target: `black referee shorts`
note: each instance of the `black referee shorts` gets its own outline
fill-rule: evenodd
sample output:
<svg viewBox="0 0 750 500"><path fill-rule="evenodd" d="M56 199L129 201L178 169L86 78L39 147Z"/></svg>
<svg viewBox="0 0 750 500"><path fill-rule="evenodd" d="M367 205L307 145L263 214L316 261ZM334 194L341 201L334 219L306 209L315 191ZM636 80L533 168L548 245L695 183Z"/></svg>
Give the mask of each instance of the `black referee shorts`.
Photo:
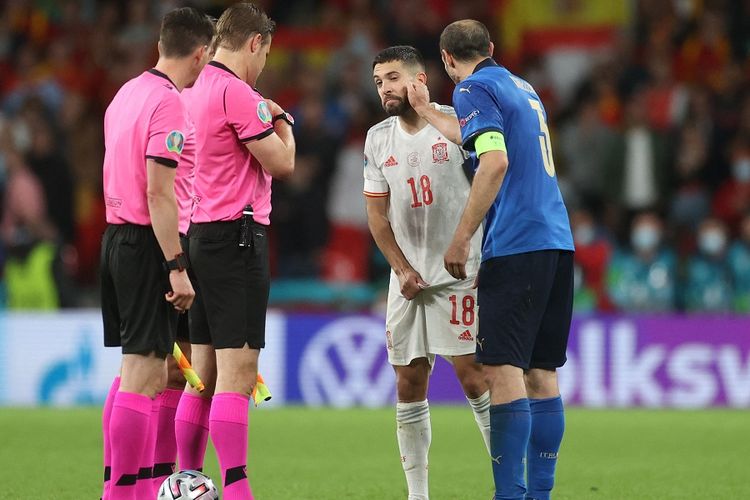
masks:
<svg viewBox="0 0 750 500"><path fill-rule="evenodd" d="M215 349L239 348L247 344L255 350L265 347L265 324L270 284L268 239L265 226L253 222L252 233L252 246L239 247L240 221L235 221L192 224L189 232L191 265L196 279L193 283L196 293L196 299L190 310L190 339L192 344L212 344Z"/></svg>
<svg viewBox="0 0 750 500"><path fill-rule="evenodd" d="M167 272L163 268L164 257L151 227L128 224L113 224L108 226L103 236L101 254L101 297L104 328L104 345L108 347L122 346L122 354L148 354L153 352L162 357L172 352L179 314L165 298L165 294L171 289Z"/></svg>
<svg viewBox="0 0 750 500"><path fill-rule="evenodd" d="M566 361L566 352L572 314L573 296L573 251L545 250L493 258L483 262L480 266L478 292L479 317L476 358L479 363L490 365L511 365L524 369L534 368L553 369L563 366Z"/></svg>
<svg viewBox="0 0 750 500"><path fill-rule="evenodd" d="M179 316L176 333L176 339L180 341L189 342L189 320L187 314L179 314ZM189 262L189 239L180 233L180 242L182 250L186 255ZM187 272L192 285L195 281L195 278L191 268L188 268Z"/></svg>

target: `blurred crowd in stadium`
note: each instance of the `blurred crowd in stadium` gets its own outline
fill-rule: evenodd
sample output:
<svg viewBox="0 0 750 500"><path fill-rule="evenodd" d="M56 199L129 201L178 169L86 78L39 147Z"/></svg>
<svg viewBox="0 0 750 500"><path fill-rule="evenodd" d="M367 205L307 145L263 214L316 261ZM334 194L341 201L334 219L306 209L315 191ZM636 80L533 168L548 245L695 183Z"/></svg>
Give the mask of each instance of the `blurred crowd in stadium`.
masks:
<svg viewBox="0 0 750 500"><path fill-rule="evenodd" d="M444 74L436 41L443 27L452 20L473 16L489 25L496 44L496 59L527 79L541 95L549 115L559 182L570 211L577 249L576 311L750 311L750 1L651 0L606 2L594 0L398 0L259 0L279 25L259 90L296 116L297 167L292 180L274 184L272 223L274 284L271 303L311 307L368 308L387 284L388 266L369 237L362 195L362 151L366 129L384 117L371 77L371 59L379 49L392 44L414 44L426 56L432 100L449 104L453 85ZM99 241L105 225L101 188L103 111L121 84L155 63L158 21L165 11L188 2L216 16L229 1L182 1L6 0L0 10L0 255L4 304L15 309L96 306Z"/></svg>

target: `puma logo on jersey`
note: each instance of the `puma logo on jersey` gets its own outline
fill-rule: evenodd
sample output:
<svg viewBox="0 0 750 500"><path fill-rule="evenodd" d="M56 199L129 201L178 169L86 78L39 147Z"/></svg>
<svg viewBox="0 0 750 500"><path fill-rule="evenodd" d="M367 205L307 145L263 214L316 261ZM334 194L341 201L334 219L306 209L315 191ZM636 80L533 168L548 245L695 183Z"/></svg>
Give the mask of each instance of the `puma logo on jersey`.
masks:
<svg viewBox="0 0 750 500"><path fill-rule="evenodd" d="M459 92L463 92L470 93L470 89L471 85L468 86L464 88L464 87L459 88Z"/></svg>
<svg viewBox="0 0 750 500"><path fill-rule="evenodd" d="M399 164L398 162L392 154L386 161L384 164L385 167L391 167L396 166Z"/></svg>

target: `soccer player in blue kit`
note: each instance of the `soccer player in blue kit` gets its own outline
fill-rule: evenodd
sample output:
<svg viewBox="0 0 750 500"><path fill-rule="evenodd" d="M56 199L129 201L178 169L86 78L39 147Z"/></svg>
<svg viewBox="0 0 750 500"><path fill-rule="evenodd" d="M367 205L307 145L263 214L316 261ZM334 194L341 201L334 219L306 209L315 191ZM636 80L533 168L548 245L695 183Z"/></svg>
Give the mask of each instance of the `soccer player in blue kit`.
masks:
<svg viewBox="0 0 750 500"><path fill-rule="evenodd" d="M477 361L484 365L490 386L491 453L497 500L548 500L553 485L555 466L564 428L563 406L558 389L556 369L564 364L572 311L573 287L573 241L567 213L557 182L545 112L539 97L531 85L492 60L493 47L486 26L475 20L461 20L448 25L441 34L440 47L445 69L456 85L453 96L464 149L476 153L478 164L467 205L443 261L448 272L457 279L465 279L470 237L485 220L482 259L478 277L479 331L477 335Z"/></svg>

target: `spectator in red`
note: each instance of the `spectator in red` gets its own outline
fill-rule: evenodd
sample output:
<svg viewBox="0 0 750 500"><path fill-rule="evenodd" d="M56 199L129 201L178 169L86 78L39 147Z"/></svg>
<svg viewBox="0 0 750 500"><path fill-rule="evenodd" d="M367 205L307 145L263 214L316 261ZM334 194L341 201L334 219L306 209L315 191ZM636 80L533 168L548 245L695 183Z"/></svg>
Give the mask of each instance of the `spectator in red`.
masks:
<svg viewBox="0 0 750 500"><path fill-rule="evenodd" d="M596 306L598 310L607 311L614 309L607 295L606 277L607 269L613 248L611 244L597 225L593 215L588 210L580 209L571 214L571 223L576 251L575 256L575 261L582 271L582 285L594 293L596 300Z"/></svg>
<svg viewBox="0 0 750 500"><path fill-rule="evenodd" d="M713 88L718 87L723 67L730 61L731 51L730 43L727 34L726 20L722 12L708 9L699 17L697 28L684 42L680 48L677 59L677 67L678 75L682 80L708 85Z"/></svg>
<svg viewBox="0 0 750 500"><path fill-rule="evenodd" d="M713 207L714 214L725 222L732 230L736 234L741 218L750 208L750 137L746 135L740 135L733 140L730 149L731 177L722 184L714 196Z"/></svg>

